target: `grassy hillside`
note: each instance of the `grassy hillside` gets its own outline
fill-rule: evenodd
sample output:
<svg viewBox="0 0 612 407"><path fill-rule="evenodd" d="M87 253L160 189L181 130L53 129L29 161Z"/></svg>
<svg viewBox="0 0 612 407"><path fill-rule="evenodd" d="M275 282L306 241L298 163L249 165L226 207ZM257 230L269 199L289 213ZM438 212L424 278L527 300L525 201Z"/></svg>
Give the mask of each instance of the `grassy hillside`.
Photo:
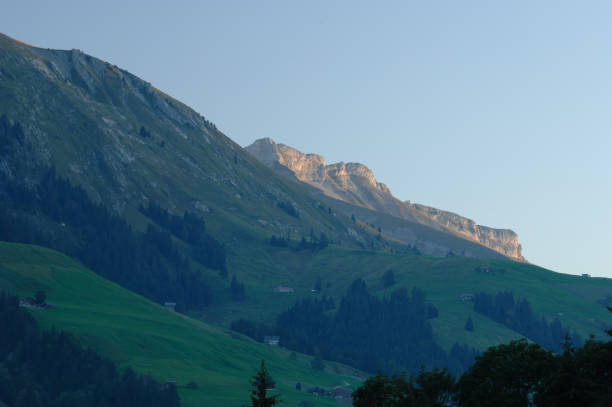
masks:
<svg viewBox="0 0 612 407"><path fill-rule="evenodd" d="M28 146L0 157L3 173L21 180L35 180L40 169L54 166L59 174L70 179L73 184L83 186L93 200L100 201L137 227L145 225L147 220L136 209L151 200L178 214L186 210L196 212L205 218L210 231L221 240L249 238L260 233L278 233L291 231L294 235L325 232L330 238L350 244L354 240L347 232L348 218L332 214L302 187L276 174L219 131L215 125L190 108L155 88L149 83L115 66L76 50L53 50L31 47L0 34L0 113L21 124ZM278 204L289 202L299 214L299 218L292 217L280 208Z"/></svg>
<svg viewBox="0 0 612 407"><path fill-rule="evenodd" d="M318 275L323 281L323 293L339 299L354 279L363 278L372 292L383 295L400 286L418 287L424 290L427 300L440 309L439 317L431 321L439 342L448 348L456 341L466 343L481 349L517 338L517 333L473 311L473 303L460 301L459 296L464 293L511 291L516 299L527 298L538 316L546 317L549 322L556 318L586 338L589 334L602 335L604 326L611 323L609 312L596 301L612 293L612 280L604 278L586 278L558 273L532 265L505 260L492 260L457 257L440 259L408 254L396 254L350 249L331 246L319 252L301 251L266 246L250 249L236 245L228 248L236 252L229 257L231 269L238 270L238 278L248 284L247 299L244 303L229 303L211 306L203 311L203 318L225 326L241 316L271 323L278 313L290 306L298 299L318 295L311 292ZM393 270L398 283L393 287L384 290L379 280L387 270ZM274 293L272 288L277 285L293 286L295 293ZM474 319L475 332L468 332L463 329L469 315ZM491 269L489 273L476 270Z"/></svg>
<svg viewBox="0 0 612 407"><path fill-rule="evenodd" d="M109 63L75 50L55 50L32 47L0 34L0 113L21 124L30 147L6 157L0 157L0 170L18 179L36 180L36 171L53 165L59 174L84 187L92 199L100 201L137 227L142 227L148 221L136 209L151 199L178 215L188 209L205 217L210 231L221 240L249 239L265 234L291 233L295 236L324 233L331 239L353 247L373 247L377 232L353 224L345 207L329 211L330 202L323 203L327 198L312 194L312 189L291 181L271 170L217 129L215 125L187 106L155 88L149 83ZM499 254L480 245L418 224L403 222L395 228L387 227L388 220L384 216L371 218L372 211L363 214L363 219L389 230L389 236L395 235L429 253L469 253L477 257L496 258ZM292 217L278 206L289 202L300 216ZM26 155L29 165L23 165Z"/></svg>
<svg viewBox="0 0 612 407"><path fill-rule="evenodd" d="M461 293L513 291L515 298L527 298L538 315L558 319L585 337L591 333L600 334L609 317L597 300L612 292L612 279L585 279L559 274L533 266L498 259L438 258L355 249L360 247L399 251L407 247L376 240L377 231L351 219L305 187L285 179L257 161L196 112L128 72L76 50L62 51L31 47L0 35L0 113L21 124L25 140L0 158L0 169L5 177L27 184L35 183L40 170L54 165L59 173L84 188L92 199L100 202L140 231L151 221L137 209L151 200L179 215L192 210L206 221L207 231L227 246L229 274L246 284L247 300L232 301L227 281L215 271L203 270L213 290L213 306L191 311L191 315L224 327L240 317L269 322L298 299L319 294L310 293L318 276L323 280L323 293L339 299L353 280L360 277L367 281L372 292L382 295L393 289L383 290L379 282L383 273L392 268L399 283L395 286L420 287L441 313L432 322L439 342L447 348L457 341L480 348L517 338L517 333L473 312L472 304L459 301ZM42 285L50 292L50 300L62 306L57 311L39 314L41 321L74 330L115 358L145 371L150 370L161 380L176 378L179 382L209 380L211 384L198 391L180 390L185 398L233 396L237 404L245 387L263 352L271 357L271 370L288 371L283 393L297 401L290 382L310 380L308 363L283 365L287 352L271 350L232 334L175 315L86 272L63 257L46 250L4 245L6 259L0 282L25 295ZM316 236L323 232L336 243L319 252L296 251L268 246L266 240L272 235L308 236L312 231ZM432 243L483 257L501 257L482 246L418 226L417 234L422 244ZM416 230L414 225L393 223L393 218L364 212L356 213L358 219L401 234ZM38 215L28 213L44 230L65 228L61 218L52 225L44 224ZM273 293L274 285L293 286L295 293ZM471 314L476 331L469 333L462 328ZM334 376L320 376L321 383L333 384ZM289 203L300 216L280 208ZM153 334L143 332L154 324ZM491 267L492 273L476 272Z"/></svg>
<svg viewBox="0 0 612 407"><path fill-rule="evenodd" d="M41 247L0 242L0 288L26 297L41 289L47 292L47 302L57 307L52 310L31 310L33 314L44 327L54 326L71 331L80 337L84 345L90 345L122 365L131 365L139 372L150 373L159 381L176 381L183 406L240 406L248 402L249 379L256 372L261 358L265 360L286 405L297 406L301 400L316 401L317 405L338 405L335 401L308 395L295 389L295 382L301 382L304 387L317 386L328 388L347 385L354 388L360 382L353 377L362 373L337 364L329 364L324 373L311 370L309 357L298 355L295 361L290 359L290 352L258 343L235 333L213 327L168 310L101 278L64 255ZM184 385L193 380L199 385L199 389L187 389Z"/></svg>

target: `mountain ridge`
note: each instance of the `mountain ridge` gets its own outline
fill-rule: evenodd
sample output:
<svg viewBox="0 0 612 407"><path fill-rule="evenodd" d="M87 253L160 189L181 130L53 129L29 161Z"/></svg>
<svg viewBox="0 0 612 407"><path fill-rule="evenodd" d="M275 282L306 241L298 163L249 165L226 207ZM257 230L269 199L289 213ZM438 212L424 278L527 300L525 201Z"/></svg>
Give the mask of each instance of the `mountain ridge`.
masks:
<svg viewBox="0 0 612 407"><path fill-rule="evenodd" d="M403 218L333 198L311 184L292 182L298 179L290 169L272 159L272 169L241 148L193 110L124 70L76 51L35 50L0 35L0 196L16 196L14 207L0 206L7 218L49 232L59 240L73 239L76 244L88 247L98 231L106 231L112 240L129 247L104 225L90 228L94 234L82 235L84 228L61 213L47 216L27 202L18 201L20 188L6 188L5 177L23 189L36 185L39 170L55 168L60 177L85 190L84 194L141 233L158 230L173 245L157 244L185 257L194 274L206 282L211 294L205 305L184 310L187 314L216 325L228 327L239 317L267 324L298 301L329 296L338 301L357 278L364 280L376 296L385 297L397 289L422 288L441 313L430 321L437 341L447 352L456 343L469 343L479 349L515 338L519 333L475 313L472 302L462 300L463 294L513 292L516 298L528 298L535 311L549 320L560 318L583 335L599 331L608 312L595 302L608 294L610 281L560 275L531 265L508 260L507 256L450 231L432 216L447 216L444 212L427 215L389 196L367 167L347 162L323 172L339 193L352 184L355 188L353 198L382 205L386 199L406 214ZM221 243L227 252L227 277L198 260L188 238L167 225L179 217L184 221L188 211L194 211L206 225L206 232ZM74 208L63 190L51 190L64 209ZM120 262L119 250L94 250L100 258L116 257ZM463 330L464 322L472 315L478 335ZM395 284L389 288L383 284L384 275L393 273ZM393 241L399 235L411 248ZM153 202L162 214L151 215ZM167 295L154 301L177 301ZM277 292L276 287L288 287L290 292ZM51 213L50 200L41 199ZM20 242L17 233L6 238ZM169 263L154 262L166 270ZM324 160L312 154L312 162ZM168 280L179 276L169 272Z"/></svg>
<svg viewBox="0 0 612 407"><path fill-rule="evenodd" d="M85 188L94 200L101 201L132 223L142 224L143 219L137 208L152 200L174 213L190 210L203 215L213 231L226 241L237 239L236 229L227 225L236 225L242 235L246 227L253 234L290 234L294 236L325 233L332 240L359 247L375 247L376 228L361 229L350 222L350 213L322 212L320 207L323 197L285 180L293 177L287 166L277 165L271 170L217 129L214 124L192 109L134 75L111 64L77 50L56 50L33 47L0 34L0 112L21 123L27 140L33 146L31 151L22 148L22 157L0 157L0 172L34 183L41 167L54 166L60 175ZM446 232L450 231L393 198L386 186L376 181L372 172L361 164L343 163L330 167L326 173L334 174L333 197L342 200L342 192L351 187L354 201L365 207L385 206L393 209L393 215ZM450 246L434 244L404 229L384 231L386 236L415 247L427 254L442 256L450 253L471 256L476 250L463 248L460 242ZM278 205L291 204L299 217L288 216ZM311 154L306 161L320 164L324 158ZM356 186L365 181L369 189L367 196ZM304 157L296 156L294 162L305 162ZM375 205L367 200L383 200ZM28 161L29 168L18 168ZM454 233L459 238L470 241L464 236ZM492 253L478 256L490 257Z"/></svg>
<svg viewBox="0 0 612 407"><path fill-rule="evenodd" d="M37 178L45 168L55 167L59 175L84 188L94 201L102 203L137 227L147 223L137 208L152 201L175 213L191 210L207 218L207 225L225 241L232 241L247 234L252 238L284 233L307 236L312 229L317 235L323 232L331 239L349 244L357 244L347 228L351 220L321 210L319 201L302 188L275 174L217 129L214 124L192 109L134 75L111 64L77 50L57 50L32 47L0 33L0 112L23 127L25 145L16 145L15 151L0 156L0 173L28 184L36 183ZM300 217L290 216L278 206L288 202ZM360 235L367 240L366 234L361 230Z"/></svg>
<svg viewBox="0 0 612 407"><path fill-rule="evenodd" d="M472 220L451 212L438 209L397 199L385 184L377 181L371 169L361 163L347 162L327 164L323 156L316 154L305 154L294 148L283 144L278 144L268 137L256 141L244 148L266 165L280 173L317 188L329 197L408 220L441 230L478 243L514 260L525 261L522 255L522 248L518 241L518 235L510 229L497 229L477 224ZM388 232L383 228L383 233Z"/></svg>

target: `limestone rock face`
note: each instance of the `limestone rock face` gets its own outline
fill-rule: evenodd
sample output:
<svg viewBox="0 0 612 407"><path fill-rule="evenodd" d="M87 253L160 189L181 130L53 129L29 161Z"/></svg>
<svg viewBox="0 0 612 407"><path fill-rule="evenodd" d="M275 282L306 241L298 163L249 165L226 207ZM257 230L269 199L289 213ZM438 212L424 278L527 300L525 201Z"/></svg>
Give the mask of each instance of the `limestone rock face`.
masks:
<svg viewBox="0 0 612 407"><path fill-rule="evenodd" d="M327 165L323 157L316 154L306 154L284 144L277 144L268 137L256 141L245 149L269 167L319 189L325 194L333 198L422 224L435 229L453 234L462 238L478 243L514 260L524 261L516 233L508 229L496 229L479 225L472 220L453 213L422 205L400 200L394 197L386 185L377 181L372 171L363 164L342 162Z"/></svg>
<svg viewBox="0 0 612 407"><path fill-rule="evenodd" d="M432 220L464 237L477 242L511 258L518 260L524 260L522 253L522 248L518 241L518 235L510 229L496 229L485 226L478 225L472 220L453 213L418 204L412 204L412 208L420 213L427 218Z"/></svg>
<svg viewBox="0 0 612 407"><path fill-rule="evenodd" d="M388 188L384 184L377 182L371 170L363 164L357 163L347 163L343 162L327 165L323 157L316 154L305 154L293 148L283 144L277 144L269 138L265 138L256 141L245 149L269 167L278 169L279 165L288 169L298 180L311 185L321 190L331 197L353 203L373 209L377 209L386 203L387 206L393 206L392 197ZM392 208L397 212L400 208Z"/></svg>

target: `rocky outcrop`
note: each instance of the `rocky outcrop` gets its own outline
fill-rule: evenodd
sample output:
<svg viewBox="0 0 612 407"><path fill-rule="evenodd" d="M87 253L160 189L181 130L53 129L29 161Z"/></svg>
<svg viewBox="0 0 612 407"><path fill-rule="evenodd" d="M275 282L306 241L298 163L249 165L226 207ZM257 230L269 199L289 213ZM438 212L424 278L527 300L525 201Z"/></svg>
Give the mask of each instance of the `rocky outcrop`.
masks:
<svg viewBox="0 0 612 407"><path fill-rule="evenodd" d="M245 149L265 164L283 174L315 187L328 196L349 203L422 224L437 230L447 232L468 240L478 243L512 259L524 261L516 232L506 229L496 229L479 225L472 220L453 213L422 205L400 200L394 197L386 185L377 181L372 171L363 164L342 162L327 165L323 157L316 154L306 154L283 144L277 144L267 137L256 141Z"/></svg>
<svg viewBox="0 0 612 407"><path fill-rule="evenodd" d="M518 235L510 229L496 229L485 226L478 225L472 220L450 212L418 204L411 204L412 208L428 219L432 220L461 236L477 242L511 258L523 261L522 248L518 241Z"/></svg>
<svg viewBox="0 0 612 407"><path fill-rule="evenodd" d="M402 203L393 197L390 190L385 184L377 182L372 171L361 163L343 162L326 165L325 159L321 156L316 154L305 154L291 147L281 144L277 144L269 138L264 138L256 141L245 149L269 167L279 170L288 169L296 179L322 190L328 196L372 209L387 212L402 217L409 216Z"/></svg>

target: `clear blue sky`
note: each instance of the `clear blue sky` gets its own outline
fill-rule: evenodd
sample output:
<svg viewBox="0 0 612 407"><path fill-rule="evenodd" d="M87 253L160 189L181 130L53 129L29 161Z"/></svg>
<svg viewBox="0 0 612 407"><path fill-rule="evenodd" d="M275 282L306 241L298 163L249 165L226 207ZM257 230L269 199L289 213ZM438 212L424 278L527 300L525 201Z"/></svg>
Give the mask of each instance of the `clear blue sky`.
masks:
<svg viewBox="0 0 612 407"><path fill-rule="evenodd" d="M510 228L518 233L528 260L556 271L612 277L612 159L612 3L605 1L519 1L505 2L477 1L367 2L345 1L184 1L103 2L19 0L5 3L0 14L0 32L37 46L63 49L78 48L130 71L199 111L241 146L264 136L326 157L328 161L357 161L368 165L398 198L451 210L488 226Z"/></svg>

